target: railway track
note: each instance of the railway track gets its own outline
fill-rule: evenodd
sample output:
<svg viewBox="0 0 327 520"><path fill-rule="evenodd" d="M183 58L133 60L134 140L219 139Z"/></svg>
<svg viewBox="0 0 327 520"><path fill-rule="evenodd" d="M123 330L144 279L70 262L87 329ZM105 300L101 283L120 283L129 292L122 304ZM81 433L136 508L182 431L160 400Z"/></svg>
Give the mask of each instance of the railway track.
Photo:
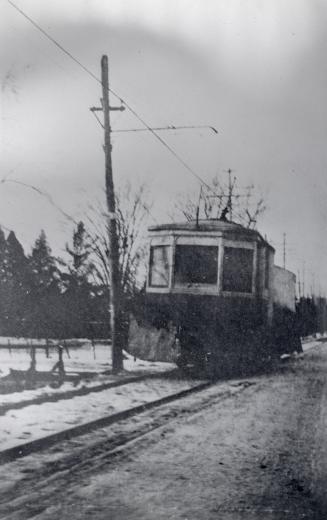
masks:
<svg viewBox="0 0 327 520"><path fill-rule="evenodd" d="M110 426L138 415L144 412L181 399L193 393L199 392L209 387L213 383L205 381L173 393L169 392L165 395L160 397L138 405L129 407L116 413L106 414L94 419L87 421L83 421L72 427L62 429L53 433L43 435L31 440L24 442L17 442L14 446L0 450L0 465L4 464L51 447L63 441L68 441L77 437L105 427ZM132 384L132 382L124 380L119 386L116 381L114 385L109 383L109 388ZM148 377L138 378L137 384L150 378ZM162 379L162 375L156 375L157 379ZM95 388L93 392L99 392L100 388ZM154 375L150 379L155 379ZM87 392L86 396L92 392ZM66 395L65 400L69 399Z"/></svg>
<svg viewBox="0 0 327 520"><path fill-rule="evenodd" d="M31 405L37 405L50 402L54 403L63 400L68 400L74 397L88 395L88 394L100 392L107 389L114 388L136 382L140 382L157 378L159 377L166 378L172 377L176 373L176 368L161 374L156 373L144 374L140 376L133 376L118 380L91 386L84 386L79 388L51 394L46 394L20 401L0 404L0 416L5 414L8 410L16 410L24 408Z"/></svg>
<svg viewBox="0 0 327 520"><path fill-rule="evenodd" d="M222 382L214 384L207 382L200 383L192 388L156 399L142 406L132 407L121 414L115 414L102 420L110 427L106 428L104 422L90 425L80 437L74 436L60 437L67 440L53 439L52 446L47 443L43 448L34 444L33 451L26 451L22 454L17 453L16 462L11 455L8 459L13 462L5 465L6 454L2 453L0 475L6 483L9 475L13 475L10 480L0 491L0 517L9 519L40 517L51 515L50 511L54 504L62 500L78 482L87 482L90 475L97 474L104 469L112 467L131 457L141 448L145 449L170 433L175 421L184 421L195 414L200 413L241 392L249 386L259 383L254 380L235 380L231 382ZM19 458L28 453L32 454L24 460Z"/></svg>

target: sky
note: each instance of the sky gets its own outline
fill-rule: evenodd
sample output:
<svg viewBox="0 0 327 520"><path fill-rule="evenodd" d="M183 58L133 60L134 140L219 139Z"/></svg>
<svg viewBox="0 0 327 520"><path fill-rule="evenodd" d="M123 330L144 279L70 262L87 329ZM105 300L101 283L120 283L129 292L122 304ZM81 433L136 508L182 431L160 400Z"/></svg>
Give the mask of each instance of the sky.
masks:
<svg viewBox="0 0 327 520"><path fill-rule="evenodd" d="M259 229L276 248L276 263L283 263L283 234L286 233L286 266L305 280L305 290L327 294L327 246L326 241L327 199L327 105L325 101L327 81L326 51L327 43L327 3L323 0L116 0L78 0L47 2L40 0L14 0L15 5L20 8L96 76L100 78L100 60L103 53L109 56L110 87L150 126L209 125L219 130L217 135L207 129L166 131L159 134L207 184L217 175L222 182L227 182L227 169L231 168L241 188L253 184L266 201L267 210L258 223ZM61 254L71 237L73 225L63 212L77 220L85 218L90 206L103 197L104 176L103 131L88 108L100 105L101 85L41 33L6 0L0 2L0 225L5 229L13 229L28 252L43 227L55 254ZM115 186L123 186L128 180L135 186L146 182L153 202L151 213L156 222L169 222L170 209L178 193L199 193L199 182L173 155L148 132L113 133L113 165ZM130 111L112 112L112 130L142 128L141 123ZM111 96L110 105L119 106L121 101Z"/></svg>

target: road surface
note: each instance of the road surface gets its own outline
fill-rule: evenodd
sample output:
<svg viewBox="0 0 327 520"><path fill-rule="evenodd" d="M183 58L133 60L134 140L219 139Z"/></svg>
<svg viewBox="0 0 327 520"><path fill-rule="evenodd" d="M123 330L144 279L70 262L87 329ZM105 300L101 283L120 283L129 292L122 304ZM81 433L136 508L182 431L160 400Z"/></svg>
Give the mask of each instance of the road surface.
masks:
<svg viewBox="0 0 327 520"><path fill-rule="evenodd" d="M109 519L114 520L245 520L281 519L290 520L308 519L327 520L327 344L322 344L305 354L304 358L288 362L276 373L248 379L248 384L241 385L235 380L228 384L217 385L201 393L169 406L146 413L132 423L122 423L118 432L107 429L52 449L48 452L33 455L0 467L0 518L14 520L29 518L59 520ZM115 434L125 438L125 446L113 452L111 440ZM133 439L132 433L143 428L144 434Z"/></svg>

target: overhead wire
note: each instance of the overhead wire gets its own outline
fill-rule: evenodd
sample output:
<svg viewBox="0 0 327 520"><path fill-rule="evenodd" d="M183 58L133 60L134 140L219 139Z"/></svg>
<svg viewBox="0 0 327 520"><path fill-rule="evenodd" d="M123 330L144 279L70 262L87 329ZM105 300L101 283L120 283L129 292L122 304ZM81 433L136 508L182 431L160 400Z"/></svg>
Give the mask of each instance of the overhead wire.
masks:
<svg viewBox="0 0 327 520"><path fill-rule="evenodd" d="M101 122L100 118L96 115L95 111L92 110L91 112L94 116L99 124L103 129L105 128L103 123Z"/></svg>
<svg viewBox="0 0 327 520"><path fill-rule="evenodd" d="M126 100L119 95L116 91L109 87L108 90L135 116L156 139L179 161L189 173L190 173L201 183L209 189L213 194L215 192L210 185L205 182L197 172L190 166L187 163L160 135L158 135L154 129L150 127L147 123ZM13 2L10 0L6 0L10 5L26 19L60 50L73 61L92 78L99 83L102 84L101 80L88 68L70 52L46 31L36 22ZM217 133L216 129L213 130Z"/></svg>
<svg viewBox="0 0 327 520"><path fill-rule="evenodd" d="M155 131L164 130L169 130L190 129L201 129L199 128L207 129L211 129L214 133L218 134L218 132L213 126L205 125L181 125L183 126L167 125L169 126L161 127L155 127L151 129ZM117 133L132 132L141 132L149 130L146 128L134 128L132 129L116 129L111 131Z"/></svg>
<svg viewBox="0 0 327 520"><path fill-rule="evenodd" d="M66 218L75 224L77 224L77 221L69 214L64 210L55 202L50 194L31 184L15 179L3 178L0 182L0 184L11 183L15 184L20 185L33 191L37 193L48 200L48 202Z"/></svg>
<svg viewBox="0 0 327 520"><path fill-rule="evenodd" d="M47 199L50 204L69 221L73 223L73 224L77 226L79 222L71 215L64 210L54 201L50 194L42 190L34 185L21 181L14 179L3 178L0 182L0 184L11 183L19 185L29 189L35 192L46 199ZM152 213L147 204L143 204L144 209L153 220L158 224L157 220ZM92 243L92 246L96 243L97 237L94 238L90 232L87 229L86 232ZM1 223L0 229L2 228L9 232L12 231Z"/></svg>
<svg viewBox="0 0 327 520"><path fill-rule="evenodd" d="M10 0L6 1L24 17L35 27L48 39L79 66L94 79L101 84L101 80L91 71L86 67L57 41L29 16L13 2Z"/></svg>

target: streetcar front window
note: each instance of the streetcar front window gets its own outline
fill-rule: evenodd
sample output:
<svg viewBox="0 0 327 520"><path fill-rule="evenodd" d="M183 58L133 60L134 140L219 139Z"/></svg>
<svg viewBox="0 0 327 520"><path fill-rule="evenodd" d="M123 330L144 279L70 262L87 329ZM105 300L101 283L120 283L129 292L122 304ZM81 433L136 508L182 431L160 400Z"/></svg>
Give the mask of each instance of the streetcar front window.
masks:
<svg viewBox="0 0 327 520"><path fill-rule="evenodd" d="M223 291L246 293L252 293L253 265L253 250L249 249L232 247L224 247L223 268Z"/></svg>
<svg viewBox="0 0 327 520"><path fill-rule="evenodd" d="M175 268L174 272L175 278L175 284L217 284L218 266L218 247L214 246L182 245L177 245L175 253Z"/></svg>
<svg viewBox="0 0 327 520"><path fill-rule="evenodd" d="M169 246L152 246L150 252L150 266L149 285L153 287L168 287L169 283Z"/></svg>

